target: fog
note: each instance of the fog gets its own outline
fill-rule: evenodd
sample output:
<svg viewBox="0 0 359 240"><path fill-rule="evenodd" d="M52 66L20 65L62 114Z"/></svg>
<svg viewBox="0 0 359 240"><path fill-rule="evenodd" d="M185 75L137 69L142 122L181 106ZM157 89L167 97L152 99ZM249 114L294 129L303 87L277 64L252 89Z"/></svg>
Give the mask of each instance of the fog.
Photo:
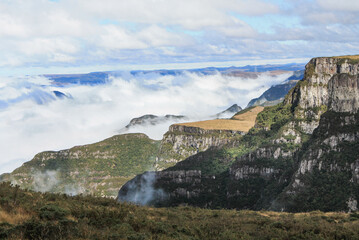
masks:
<svg viewBox="0 0 359 240"><path fill-rule="evenodd" d="M0 173L9 172L20 166L23 162L31 160L36 153L47 150L60 150L74 146L96 142L119 133L129 122L133 118L148 114L162 116L168 114L188 116L189 121L204 119L224 110L235 103L243 107L253 98L257 97L272 85L280 83L292 74L288 73L273 77L263 72L257 79L247 79L236 77L226 76L219 73L212 75L203 75L196 73L183 72L183 74L174 76L154 74L146 75L116 74L116 76L110 76L108 83L94 86L76 84L59 86L51 83L49 79L38 76L8 77L0 79ZM143 132L153 139L160 139L167 130L171 122L166 122L156 126L142 126L130 131L135 132ZM68 96L62 98L56 97L53 91L59 91Z"/></svg>
<svg viewBox="0 0 359 240"><path fill-rule="evenodd" d="M162 199L163 201L169 197L168 194L163 191L163 189L156 189L154 185L156 181L156 172L146 172L142 174L137 176L133 179L125 184L121 189L118 195L117 200L121 202L130 202L139 205L148 205L152 204L154 200Z"/></svg>

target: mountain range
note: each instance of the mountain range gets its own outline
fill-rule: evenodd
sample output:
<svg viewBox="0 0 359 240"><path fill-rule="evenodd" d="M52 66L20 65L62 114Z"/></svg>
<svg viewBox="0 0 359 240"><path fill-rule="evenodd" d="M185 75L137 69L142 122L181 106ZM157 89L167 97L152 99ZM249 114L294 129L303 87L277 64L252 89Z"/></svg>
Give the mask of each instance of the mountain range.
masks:
<svg viewBox="0 0 359 240"><path fill-rule="evenodd" d="M177 121L169 129L161 141L155 141L142 134L132 134L118 135L98 143L73 148L57 152L42 152L10 174L2 174L1 180L16 183L23 187L41 191L64 192L71 194L81 193L115 197L119 200L159 206L173 206L185 204L213 208L235 208L281 210L289 211L330 210L356 211L358 195L357 178L358 164L356 159L357 123L357 73L358 65L356 56L347 57L315 58L307 64L303 77L303 71L296 71L291 77L281 84L273 86L258 98L252 100L244 111L235 105L214 116L218 118L223 113L234 113L232 118L195 122L179 123L185 116L164 116L146 115L132 120L125 128L129 128L143 124L156 124L161 121L171 119ZM275 105L270 107L253 107L259 105ZM340 186L334 186L332 182L337 182ZM123 185L118 195L117 190ZM225 69L233 73L232 69Z"/></svg>

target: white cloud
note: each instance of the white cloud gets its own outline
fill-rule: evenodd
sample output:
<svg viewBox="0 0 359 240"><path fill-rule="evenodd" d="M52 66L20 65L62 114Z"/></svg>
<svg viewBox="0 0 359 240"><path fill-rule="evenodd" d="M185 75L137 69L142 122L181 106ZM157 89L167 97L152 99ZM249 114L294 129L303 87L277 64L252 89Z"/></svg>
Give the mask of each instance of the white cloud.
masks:
<svg viewBox="0 0 359 240"><path fill-rule="evenodd" d="M216 1L188 0L180 1L170 0L166 1L146 0L123 1L111 0L100 1L96 0L63 0L56 2L44 0L31 0L27 1L13 0L0 3L0 57L0 66L9 66L26 65L35 66L59 63L78 64L98 64L99 59L103 62L110 62L115 59L130 62L135 62L142 59L152 59L157 55L158 61L167 62L167 57L174 59L180 55L188 56L192 47L200 47L205 39L188 34L187 30L204 31L211 31L228 37L255 37L255 32L248 24L233 17L229 12L256 15L278 12L278 8L273 4L261 1L233 0ZM137 50L138 52L130 54L121 52L125 50Z"/></svg>
<svg viewBox="0 0 359 240"><path fill-rule="evenodd" d="M169 46L173 47L178 46L185 46L191 44L192 42L190 38L185 36L181 34L172 33L163 28L162 28L157 25L152 25L148 27L147 27L139 32L138 35L139 38L146 42L151 46L156 47L164 47Z"/></svg>
<svg viewBox="0 0 359 240"><path fill-rule="evenodd" d="M17 19L5 14L1 15L0 16L0 36L3 37L26 37L28 31L22 23L17 22Z"/></svg>
<svg viewBox="0 0 359 240"><path fill-rule="evenodd" d="M105 31L105 34L101 36L101 39L100 44L103 46L107 49L142 49L147 47L147 45L143 42L137 39L128 32L125 30L115 26L111 25L110 26L106 26L104 27Z"/></svg>
<svg viewBox="0 0 359 240"><path fill-rule="evenodd" d="M317 0L317 1L321 7L327 10L338 11L342 11L355 12L359 11L359 2L356 0L343 0L339 1L335 0Z"/></svg>
<svg viewBox="0 0 359 240"><path fill-rule="evenodd" d="M305 0L300 1L244 0L165 0L135 0L131 1L105 0L61 0L56 2L45 0L13 0L11 1L0 1L0 66L4 72L10 69L16 74L16 67L83 67L104 65L121 66L125 64L157 64L246 60L251 58L270 59L281 59L289 56L297 58L355 53L359 31L358 2L346 0L341 1ZM287 41L306 41L291 48L287 47ZM341 42L344 46L341 50L330 42ZM93 71L103 70L92 67ZM313 44L318 47L312 49Z"/></svg>

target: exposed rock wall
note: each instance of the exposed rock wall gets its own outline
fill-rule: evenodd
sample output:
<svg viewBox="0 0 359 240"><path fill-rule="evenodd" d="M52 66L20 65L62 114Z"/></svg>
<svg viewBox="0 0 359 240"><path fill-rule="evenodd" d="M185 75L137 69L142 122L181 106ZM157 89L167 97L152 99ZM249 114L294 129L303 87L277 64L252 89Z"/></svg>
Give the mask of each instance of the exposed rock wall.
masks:
<svg viewBox="0 0 359 240"><path fill-rule="evenodd" d="M326 111L330 103L335 104L338 108L344 99L340 102L336 101L336 97L342 96L340 90L341 89L333 89L341 86L345 88L345 85L355 84L354 75L357 75L359 70L359 63L358 63L349 59L324 57L322 58L313 58L306 66L304 78L293 90L287 97L285 101L288 104L292 104L296 109L296 115L297 119L303 119L298 124L304 132L311 134L318 125L319 124L320 116ZM349 99L357 93L357 90L352 89L350 93ZM344 74L349 77L344 77ZM339 108L334 110L340 110Z"/></svg>
<svg viewBox="0 0 359 240"><path fill-rule="evenodd" d="M359 108L359 75L351 75L344 73L340 74L335 74L330 80L328 84L328 93L329 97L328 104L329 110L336 112L347 112L356 113Z"/></svg>
<svg viewBox="0 0 359 240"><path fill-rule="evenodd" d="M227 144L235 144L240 136L244 135L244 132L239 131L225 130L208 130L196 127L190 127L182 125L171 125L168 132L164 136L162 140L160 150L159 157L157 160L157 169L160 170L164 168L172 166L177 163L189 157L198 153L206 150L211 147L220 147Z"/></svg>

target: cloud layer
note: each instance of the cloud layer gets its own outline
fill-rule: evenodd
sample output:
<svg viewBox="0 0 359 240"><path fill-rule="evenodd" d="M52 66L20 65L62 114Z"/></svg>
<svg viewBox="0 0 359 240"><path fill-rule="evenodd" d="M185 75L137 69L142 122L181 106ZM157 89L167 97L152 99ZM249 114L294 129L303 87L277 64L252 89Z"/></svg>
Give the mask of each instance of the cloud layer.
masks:
<svg viewBox="0 0 359 240"><path fill-rule="evenodd" d="M121 1L115 0L59 0L55 1L45 0L14 0L0 2L0 68L14 74L21 68L29 68L40 67L44 69L55 66L62 68L93 66L93 71L103 69L95 69L99 65L111 65L114 70L124 65L182 63L244 60L253 59L303 58L326 55L355 54L358 50L359 20L358 16L359 6L356 0L331 1L317 0L286 1L278 0L265 1L261 0L206 0L168 0L164 1L148 0Z"/></svg>
<svg viewBox="0 0 359 240"><path fill-rule="evenodd" d="M226 109L234 103L245 106L251 98L257 97L270 86L286 79L291 74L285 74L274 77L264 73L256 79L246 79L218 74L205 76L200 74L184 72L183 74L175 76L168 75L164 76L154 74L147 76L139 75L135 77L129 74L122 74L122 77L110 77L110 81L106 84L93 86L83 85L71 85L63 87L51 85L48 79L40 77L5 78L1 79L0 92L0 173L11 171L22 163L30 160L36 153L47 150L58 150L78 145L99 141L116 134L134 118L147 114L164 115L169 114L190 116L190 120L204 119ZM160 139L162 135L168 128L169 123L153 128L144 128L135 130L144 132L153 138ZM71 97L58 99L52 91L59 91Z"/></svg>

